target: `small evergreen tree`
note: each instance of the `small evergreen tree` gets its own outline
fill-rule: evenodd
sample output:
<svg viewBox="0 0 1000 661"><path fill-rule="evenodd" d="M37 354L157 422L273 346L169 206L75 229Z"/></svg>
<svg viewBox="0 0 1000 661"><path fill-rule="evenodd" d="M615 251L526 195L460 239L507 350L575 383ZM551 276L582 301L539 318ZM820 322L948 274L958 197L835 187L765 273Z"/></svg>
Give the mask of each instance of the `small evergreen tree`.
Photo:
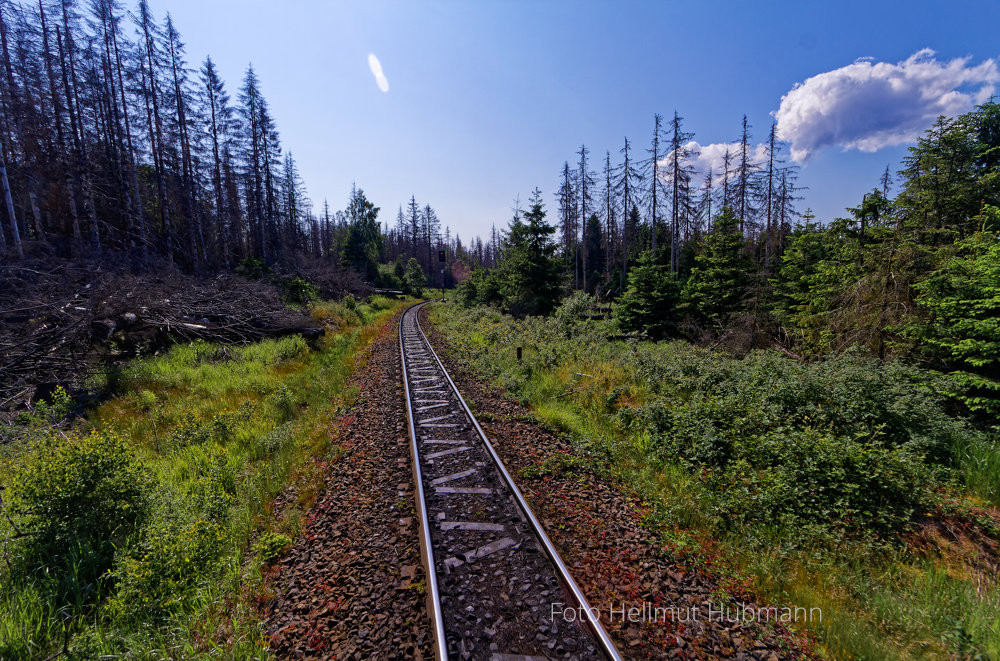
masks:
<svg viewBox="0 0 1000 661"><path fill-rule="evenodd" d="M720 215L716 217L712 232L706 238L704 249L695 259L695 264L684 288L682 308L700 322L721 327L731 315L740 309L749 291L752 279L753 263L743 250L744 243L742 235L739 231L740 219L735 216L729 207L725 207Z"/></svg>
<svg viewBox="0 0 1000 661"><path fill-rule="evenodd" d="M843 282L838 276L840 270L834 264L838 247L835 243L836 235L822 229L807 213L806 222L795 229L788 238L786 250L779 264L779 269L772 281L775 293L774 316L779 325L800 345L800 349L808 353L819 351L828 343L828 325L824 318L833 308Z"/></svg>
<svg viewBox="0 0 1000 661"><path fill-rule="evenodd" d="M585 262L587 266L586 281L587 293L593 294L603 281L603 271L605 263L605 256L603 247L601 222L596 214L592 214L586 223L584 237L584 246Z"/></svg>
<svg viewBox="0 0 1000 661"><path fill-rule="evenodd" d="M418 261L415 257L411 257L408 262L403 279L405 293L418 297L423 296L423 290L426 280L423 270Z"/></svg>
<svg viewBox="0 0 1000 661"><path fill-rule="evenodd" d="M342 249L341 262L366 277L369 281L374 282L378 273L377 266L383 240L377 219L379 208L367 199L360 188L354 188L347 211L349 222L346 239Z"/></svg>
<svg viewBox="0 0 1000 661"><path fill-rule="evenodd" d="M918 290L917 303L928 318L914 323L907 333L921 340L924 353L936 360L938 365L947 369L964 391L963 399L971 410L989 414L994 421L1000 412L1000 233L1000 208L986 205L979 218L981 230L958 242L941 254L942 264L928 277L914 286Z"/></svg>
<svg viewBox="0 0 1000 661"><path fill-rule="evenodd" d="M674 325L673 321L679 288L676 282L670 276L669 268L657 262L650 251L645 251L640 256L637 262L629 272L628 287L615 305L613 315L618 325L623 331L630 332L642 331L654 338L663 338Z"/></svg>
<svg viewBox="0 0 1000 661"><path fill-rule="evenodd" d="M531 199L529 210L524 213L524 222L515 216L511 223L496 276L499 280L499 286L505 309L514 314L523 315L547 315L555 308L562 294L562 269L555 255L557 247L551 238L556 229L544 220L546 216L540 190L536 188Z"/></svg>

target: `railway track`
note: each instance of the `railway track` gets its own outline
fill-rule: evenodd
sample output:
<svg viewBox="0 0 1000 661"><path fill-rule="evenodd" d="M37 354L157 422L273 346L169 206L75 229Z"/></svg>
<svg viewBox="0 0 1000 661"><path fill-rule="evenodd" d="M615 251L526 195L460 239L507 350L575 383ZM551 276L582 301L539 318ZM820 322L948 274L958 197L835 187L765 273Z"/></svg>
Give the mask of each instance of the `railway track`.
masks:
<svg viewBox="0 0 1000 661"><path fill-rule="evenodd" d="M440 659L481 659L491 661L508 661L544 659L621 659L599 621L591 621L589 604L536 519L420 327L417 315L422 304L407 309L400 322L400 344L423 558L426 569L428 606L435 638L435 655ZM571 611L581 615L574 618L559 614Z"/></svg>

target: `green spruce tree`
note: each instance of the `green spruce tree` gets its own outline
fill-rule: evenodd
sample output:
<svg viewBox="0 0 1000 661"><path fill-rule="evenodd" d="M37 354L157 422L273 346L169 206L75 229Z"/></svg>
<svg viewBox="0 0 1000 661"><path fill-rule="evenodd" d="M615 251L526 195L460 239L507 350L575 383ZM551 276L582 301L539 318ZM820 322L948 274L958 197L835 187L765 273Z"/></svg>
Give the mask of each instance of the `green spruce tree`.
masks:
<svg viewBox="0 0 1000 661"><path fill-rule="evenodd" d="M909 326L908 334L921 342L924 353L933 360L937 367L947 372L960 386L962 399L972 411L988 414L994 422L1000 411L1000 208L986 205L977 220L980 230L939 252L940 266L925 279L914 286L918 293L916 301L925 317Z"/></svg>
<svg viewBox="0 0 1000 661"><path fill-rule="evenodd" d="M419 297L423 296L423 290L426 280L423 270L418 261L415 257L411 257L408 262L405 271L403 279L404 287L404 291L412 296Z"/></svg>
<svg viewBox="0 0 1000 661"><path fill-rule="evenodd" d="M732 315L740 310L750 290L754 268L752 260L745 254L743 236L738 230L740 221L727 206L715 220L712 231L706 238L703 251L697 255L689 278L684 287L682 309L700 323L716 327L722 327Z"/></svg>
<svg viewBox="0 0 1000 661"><path fill-rule="evenodd" d="M630 271L627 289L614 305L613 316L620 329L626 332L645 332L651 337L657 339L664 337L676 324L674 320L679 289L678 283L672 279L668 267L656 261L650 251L644 251Z"/></svg>
<svg viewBox="0 0 1000 661"><path fill-rule="evenodd" d="M341 263L360 273L371 282L375 282L378 272L378 260L383 243L383 239L377 218L380 209L366 198L362 189L354 187L347 211L348 224L347 235L342 249Z"/></svg>
<svg viewBox="0 0 1000 661"><path fill-rule="evenodd" d="M517 216L512 220L503 248L502 257L497 269L497 276L504 308L515 315L547 315L555 308L563 292L562 266L556 256L556 246L552 239L556 229L545 220L546 216L540 190L536 188L523 221Z"/></svg>

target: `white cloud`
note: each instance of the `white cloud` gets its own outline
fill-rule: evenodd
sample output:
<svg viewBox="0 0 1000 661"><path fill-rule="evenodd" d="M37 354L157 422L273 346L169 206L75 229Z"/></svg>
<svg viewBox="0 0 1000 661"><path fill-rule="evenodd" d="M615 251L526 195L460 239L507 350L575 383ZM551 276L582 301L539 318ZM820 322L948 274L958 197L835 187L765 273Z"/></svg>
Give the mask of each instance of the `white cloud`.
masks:
<svg viewBox="0 0 1000 661"><path fill-rule="evenodd" d="M696 141L691 141L685 147L697 155L691 159L697 173L703 178L710 167L716 173L721 172L725 161L725 152L728 147L730 154L730 169L737 165L741 146L739 140L731 143L714 143L702 146ZM755 163L760 164L764 163L767 157L766 145L762 143L750 147L750 160Z"/></svg>
<svg viewBox="0 0 1000 661"><path fill-rule="evenodd" d="M995 60L989 59L970 67L968 57L939 62L931 49L924 49L895 64L862 58L849 65L811 77L785 94L775 115L779 136L790 143L792 158L801 163L817 150L830 146L873 152L884 147L912 142L931 126L939 115L955 116L990 98L1000 75Z"/></svg>
<svg viewBox="0 0 1000 661"><path fill-rule="evenodd" d="M739 154L741 146L739 141L728 143L713 143L706 145L702 145L693 139L684 146L692 155L688 162L694 169L693 185L698 188L703 187L705 177L709 169L713 169L714 185L718 186L721 182L726 149L730 150L730 168L731 172L738 164ZM761 143L751 146L750 153L750 161L757 164L765 164L767 156L766 145ZM660 161L661 167L670 167L669 157ZM664 172L664 178L668 173Z"/></svg>
<svg viewBox="0 0 1000 661"><path fill-rule="evenodd" d="M383 72L380 62L374 54L369 54L368 59L368 64L375 78L377 84L381 91L385 93L389 91L389 84L386 77Z"/></svg>

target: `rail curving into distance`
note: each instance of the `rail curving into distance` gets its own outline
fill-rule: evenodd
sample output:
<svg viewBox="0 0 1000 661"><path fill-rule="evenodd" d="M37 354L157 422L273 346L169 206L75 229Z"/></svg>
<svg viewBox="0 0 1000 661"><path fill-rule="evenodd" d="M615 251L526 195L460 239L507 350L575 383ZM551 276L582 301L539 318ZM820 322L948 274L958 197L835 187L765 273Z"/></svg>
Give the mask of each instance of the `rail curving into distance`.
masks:
<svg viewBox="0 0 1000 661"><path fill-rule="evenodd" d="M435 655L440 659L482 659L490 661L513 661L552 658L621 660L620 655L578 586L421 329L417 315L424 303L407 308L400 322L400 347L421 542L425 567L428 607L435 639Z"/></svg>

